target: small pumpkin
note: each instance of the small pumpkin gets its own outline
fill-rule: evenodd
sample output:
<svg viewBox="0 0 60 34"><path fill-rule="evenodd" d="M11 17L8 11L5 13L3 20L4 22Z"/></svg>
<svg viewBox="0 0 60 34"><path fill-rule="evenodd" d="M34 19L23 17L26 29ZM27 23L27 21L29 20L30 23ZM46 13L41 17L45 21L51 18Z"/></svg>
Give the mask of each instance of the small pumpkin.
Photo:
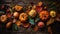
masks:
<svg viewBox="0 0 60 34"><path fill-rule="evenodd" d="M38 27L43 28L44 27L44 23L42 22L38 22Z"/></svg>
<svg viewBox="0 0 60 34"><path fill-rule="evenodd" d="M29 16L34 17L35 17L37 13L36 14L36 10L32 10L29 12Z"/></svg>
<svg viewBox="0 0 60 34"><path fill-rule="evenodd" d="M42 6L43 4L44 3L40 1L39 3L38 1L38 6Z"/></svg>
<svg viewBox="0 0 60 34"><path fill-rule="evenodd" d="M13 8L15 8L15 10L19 11L24 7L17 5Z"/></svg>
<svg viewBox="0 0 60 34"><path fill-rule="evenodd" d="M8 13L7 16L9 18L13 17L12 16L11 13Z"/></svg>
<svg viewBox="0 0 60 34"><path fill-rule="evenodd" d="M18 18L19 14L18 12L14 12L13 16L17 18Z"/></svg>
<svg viewBox="0 0 60 34"><path fill-rule="evenodd" d="M38 31L38 26L35 26L34 29L35 32Z"/></svg>
<svg viewBox="0 0 60 34"><path fill-rule="evenodd" d="M6 28L10 28L12 24L12 22L8 22L6 25Z"/></svg>
<svg viewBox="0 0 60 34"><path fill-rule="evenodd" d="M23 25L26 29L27 28L31 25L28 23L27 23Z"/></svg>
<svg viewBox="0 0 60 34"><path fill-rule="evenodd" d="M26 13L21 13L19 16L20 21L22 21L22 22L27 20L28 16Z"/></svg>
<svg viewBox="0 0 60 34"><path fill-rule="evenodd" d="M15 24L19 27L21 24L22 23L18 20Z"/></svg>
<svg viewBox="0 0 60 34"><path fill-rule="evenodd" d="M5 22L7 20L7 16L6 15L2 15L0 19L1 19L1 22Z"/></svg>
<svg viewBox="0 0 60 34"><path fill-rule="evenodd" d="M44 11L40 12L39 17L40 15L41 20L47 20L49 16L49 13L48 12L43 10Z"/></svg>
<svg viewBox="0 0 60 34"><path fill-rule="evenodd" d="M55 17L56 16L56 12L54 11L50 11L50 15L51 17Z"/></svg>

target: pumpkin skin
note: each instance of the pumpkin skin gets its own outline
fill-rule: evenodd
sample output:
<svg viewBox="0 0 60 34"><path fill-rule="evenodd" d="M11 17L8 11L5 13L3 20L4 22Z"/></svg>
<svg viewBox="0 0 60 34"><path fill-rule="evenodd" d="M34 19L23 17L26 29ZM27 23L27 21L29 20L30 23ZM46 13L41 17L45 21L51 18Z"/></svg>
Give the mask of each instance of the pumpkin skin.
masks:
<svg viewBox="0 0 60 34"><path fill-rule="evenodd" d="M18 18L19 14L18 12L14 12L13 16L17 18Z"/></svg>
<svg viewBox="0 0 60 34"><path fill-rule="evenodd" d="M42 13L41 11L39 15L41 19L42 20L47 20L49 16L49 13L46 11L42 11Z"/></svg>
<svg viewBox="0 0 60 34"><path fill-rule="evenodd" d="M55 17L56 16L56 12L54 11L50 11L50 15L51 17Z"/></svg>
<svg viewBox="0 0 60 34"><path fill-rule="evenodd" d="M20 21L24 22L25 21L27 20L28 16L26 13L21 13L19 16Z"/></svg>
<svg viewBox="0 0 60 34"><path fill-rule="evenodd" d="M43 28L44 27L44 23L42 22L38 22L38 27Z"/></svg>
<svg viewBox="0 0 60 34"><path fill-rule="evenodd" d="M21 24L22 23L18 20L15 24L19 27Z"/></svg>
<svg viewBox="0 0 60 34"><path fill-rule="evenodd" d="M8 22L6 25L6 28L10 28L12 24L12 22Z"/></svg>
<svg viewBox="0 0 60 34"><path fill-rule="evenodd" d="M29 16L33 17L32 18L36 16L37 12L36 14L36 10L32 10L29 12Z"/></svg>
<svg viewBox="0 0 60 34"><path fill-rule="evenodd" d="M19 11L24 7L17 5L13 8L17 11Z"/></svg>
<svg viewBox="0 0 60 34"><path fill-rule="evenodd" d="M0 19L1 19L1 22L5 22L7 20L7 16L6 15L2 15Z"/></svg>

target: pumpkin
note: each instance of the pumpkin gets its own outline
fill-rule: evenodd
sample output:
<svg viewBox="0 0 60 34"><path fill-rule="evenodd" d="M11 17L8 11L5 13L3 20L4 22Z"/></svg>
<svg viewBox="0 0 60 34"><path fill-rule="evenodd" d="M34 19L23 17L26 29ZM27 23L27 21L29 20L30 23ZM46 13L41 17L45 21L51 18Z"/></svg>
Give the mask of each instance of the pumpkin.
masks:
<svg viewBox="0 0 60 34"><path fill-rule="evenodd" d="M36 9L36 5L34 5L33 4L32 9Z"/></svg>
<svg viewBox="0 0 60 34"><path fill-rule="evenodd" d="M18 20L15 24L19 27L21 24L22 23Z"/></svg>
<svg viewBox="0 0 60 34"><path fill-rule="evenodd" d="M27 23L22 25L26 28L27 28L31 25L28 23Z"/></svg>
<svg viewBox="0 0 60 34"><path fill-rule="evenodd" d="M19 16L20 21L22 21L22 22L27 20L28 15L25 13L21 13Z"/></svg>
<svg viewBox="0 0 60 34"><path fill-rule="evenodd" d="M37 12L36 14L36 10L32 10L29 12L29 16L33 17L32 18L36 16Z"/></svg>
<svg viewBox="0 0 60 34"><path fill-rule="evenodd" d="M19 14L18 12L14 12L13 16L17 18L18 18Z"/></svg>
<svg viewBox="0 0 60 34"><path fill-rule="evenodd" d="M34 29L35 32L38 31L38 26L35 26Z"/></svg>
<svg viewBox="0 0 60 34"><path fill-rule="evenodd" d="M49 13L48 12L43 10L43 11L39 13L39 15L42 21L43 20L47 20L49 16Z"/></svg>
<svg viewBox="0 0 60 34"><path fill-rule="evenodd" d="M12 22L8 22L6 25L6 28L10 28L12 24Z"/></svg>
<svg viewBox="0 0 60 34"><path fill-rule="evenodd" d="M43 28L44 27L44 23L42 22L38 22L38 26L39 28Z"/></svg>
<svg viewBox="0 0 60 34"><path fill-rule="evenodd" d="M6 15L2 15L0 19L1 19L1 22L5 22L7 20L7 16Z"/></svg>
<svg viewBox="0 0 60 34"><path fill-rule="evenodd" d="M11 13L8 13L7 16L9 18L13 17L12 16Z"/></svg>
<svg viewBox="0 0 60 34"><path fill-rule="evenodd" d="M15 8L15 10L19 11L24 7L17 5L13 8Z"/></svg>
<svg viewBox="0 0 60 34"><path fill-rule="evenodd" d="M42 6L43 2L40 1L38 4L38 6Z"/></svg>
<svg viewBox="0 0 60 34"><path fill-rule="evenodd" d="M50 15L51 17L55 17L56 16L56 12L54 11L50 11Z"/></svg>

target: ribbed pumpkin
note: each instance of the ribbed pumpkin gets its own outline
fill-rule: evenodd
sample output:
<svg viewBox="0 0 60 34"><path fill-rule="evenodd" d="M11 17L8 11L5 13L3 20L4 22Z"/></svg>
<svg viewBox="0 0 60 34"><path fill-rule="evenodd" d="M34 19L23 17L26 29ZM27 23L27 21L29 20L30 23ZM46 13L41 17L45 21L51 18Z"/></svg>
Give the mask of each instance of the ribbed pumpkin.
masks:
<svg viewBox="0 0 60 34"><path fill-rule="evenodd" d="M20 11L23 7L22 6L16 5L14 8L15 10Z"/></svg>
<svg viewBox="0 0 60 34"><path fill-rule="evenodd" d="M26 13L21 13L19 16L20 21L22 21L22 22L27 20L28 16Z"/></svg>
<svg viewBox="0 0 60 34"><path fill-rule="evenodd" d="M55 17L56 16L56 12L54 11L50 11L50 15L51 17Z"/></svg>
<svg viewBox="0 0 60 34"><path fill-rule="evenodd" d="M42 13L41 11L39 15L41 20L47 20L49 16L49 13L48 12L43 10Z"/></svg>
<svg viewBox="0 0 60 34"><path fill-rule="evenodd" d="M2 15L0 19L1 19L1 22L5 22L7 20L7 16L6 15Z"/></svg>

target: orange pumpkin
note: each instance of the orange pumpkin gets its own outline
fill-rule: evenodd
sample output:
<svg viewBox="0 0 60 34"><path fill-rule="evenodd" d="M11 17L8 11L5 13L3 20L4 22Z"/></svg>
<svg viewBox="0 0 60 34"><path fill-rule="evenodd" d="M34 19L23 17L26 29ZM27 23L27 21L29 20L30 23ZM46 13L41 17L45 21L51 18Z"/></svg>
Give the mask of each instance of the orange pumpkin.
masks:
<svg viewBox="0 0 60 34"><path fill-rule="evenodd" d="M49 16L49 13L47 11L43 11L39 13L40 18L43 20L47 20Z"/></svg>
<svg viewBox="0 0 60 34"><path fill-rule="evenodd" d="M19 11L24 7L17 5L13 8L15 8L15 10Z"/></svg>
<svg viewBox="0 0 60 34"><path fill-rule="evenodd" d="M7 16L6 15L2 15L0 19L1 19L1 22L5 22L7 20Z"/></svg>
<svg viewBox="0 0 60 34"><path fill-rule="evenodd" d="M22 25L26 28L27 28L31 25L28 23L27 23Z"/></svg>
<svg viewBox="0 0 60 34"><path fill-rule="evenodd" d="M9 22L6 24L6 28L10 28L10 27L12 23L13 22Z"/></svg>
<svg viewBox="0 0 60 34"><path fill-rule="evenodd" d="M17 18L18 18L19 14L18 12L14 12L13 16Z"/></svg>
<svg viewBox="0 0 60 34"><path fill-rule="evenodd" d="M19 17L20 21L22 21L22 22L27 20L28 15L25 13L21 13Z"/></svg>
<svg viewBox="0 0 60 34"><path fill-rule="evenodd" d="M15 24L19 27L21 24L22 23L18 20Z"/></svg>

